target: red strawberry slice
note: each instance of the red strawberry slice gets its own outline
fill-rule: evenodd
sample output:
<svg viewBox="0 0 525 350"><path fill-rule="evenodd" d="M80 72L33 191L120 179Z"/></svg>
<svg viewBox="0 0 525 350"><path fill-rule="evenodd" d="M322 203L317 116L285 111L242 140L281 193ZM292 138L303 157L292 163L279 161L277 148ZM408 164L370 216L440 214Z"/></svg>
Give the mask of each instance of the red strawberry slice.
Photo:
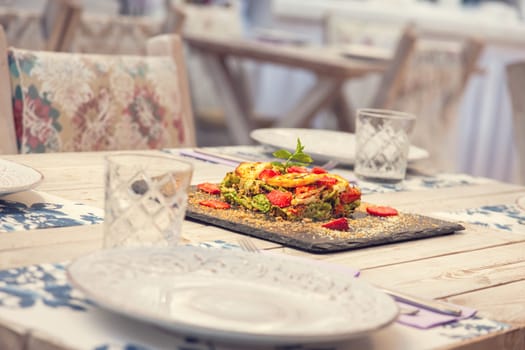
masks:
<svg viewBox="0 0 525 350"><path fill-rule="evenodd" d="M211 194L220 194L220 189L218 185L216 184L205 182L207 183L201 183L197 185L197 188L202 191Z"/></svg>
<svg viewBox="0 0 525 350"><path fill-rule="evenodd" d="M306 167L302 166L291 166L287 168L287 173L308 173L308 169Z"/></svg>
<svg viewBox="0 0 525 350"><path fill-rule="evenodd" d="M324 176L317 180L317 184L321 186L332 186L336 184L338 180L335 178L327 176Z"/></svg>
<svg viewBox="0 0 525 350"><path fill-rule="evenodd" d="M353 202L361 198L361 193L358 187L350 187L344 192L340 194L340 200L342 204L348 204Z"/></svg>
<svg viewBox="0 0 525 350"><path fill-rule="evenodd" d="M322 174L327 173L327 170L323 169L325 168L319 167L314 167L311 169L311 173L318 174Z"/></svg>
<svg viewBox="0 0 525 350"><path fill-rule="evenodd" d="M230 204L226 202L219 200L212 199L208 200L203 200L199 202L199 204L205 206L210 207L216 209L228 209L230 208Z"/></svg>
<svg viewBox="0 0 525 350"><path fill-rule="evenodd" d="M281 208L290 206L293 197L291 192L285 192L277 190L272 190L271 192L266 195L271 204L277 206Z"/></svg>
<svg viewBox="0 0 525 350"><path fill-rule="evenodd" d="M272 169L265 169L261 171L261 172L258 176L259 179L261 180L265 180L269 178L271 178L275 176L280 175L280 172Z"/></svg>
<svg viewBox="0 0 525 350"><path fill-rule="evenodd" d="M393 216L398 215L398 211L394 208L386 206L368 206L366 209L369 214L371 215L384 217L387 216Z"/></svg>
<svg viewBox="0 0 525 350"><path fill-rule="evenodd" d="M342 217L337 219L336 219L326 223L322 225L322 227L335 230L344 231L348 231L349 229L348 221L346 217Z"/></svg>

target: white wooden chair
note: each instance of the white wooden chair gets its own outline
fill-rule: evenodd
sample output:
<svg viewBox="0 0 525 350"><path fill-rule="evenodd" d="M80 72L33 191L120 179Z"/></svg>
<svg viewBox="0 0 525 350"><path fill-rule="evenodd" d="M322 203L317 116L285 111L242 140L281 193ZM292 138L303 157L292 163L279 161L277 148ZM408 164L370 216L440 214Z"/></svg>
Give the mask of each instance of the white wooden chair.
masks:
<svg viewBox="0 0 525 350"><path fill-rule="evenodd" d="M520 182L525 184L525 61L508 64L506 68L507 76L507 82L511 101L513 116L513 125L515 145L518 157L518 167Z"/></svg>
<svg viewBox="0 0 525 350"><path fill-rule="evenodd" d="M177 35L161 35L148 40L148 56L128 55L101 55L66 53L8 48L3 31L0 31L0 125L0 150L4 153L31 153L40 152L155 149L195 145L195 131L181 41Z"/></svg>
<svg viewBox="0 0 525 350"><path fill-rule="evenodd" d="M483 48L483 42L474 38L468 38L462 39L441 37L436 35L419 31L414 27L409 26L408 30L415 40L409 51L400 46L405 45L402 38L390 67L383 76L372 103L372 107L398 110L413 113L417 118L416 124L411 136L411 140L414 145L422 147L429 151L430 156L426 163L436 170L451 171L455 166L454 153L458 107L467 83L470 78L477 69L477 62Z"/></svg>
<svg viewBox="0 0 525 350"><path fill-rule="evenodd" d="M99 4L95 1L85 0L81 3L82 11L77 24L72 33L71 39L65 49L67 51L82 53L123 54L143 55L147 53L146 43L149 38L163 34L181 34L181 27L184 22L184 13L169 0L165 0L161 5L163 12L163 16L146 14L140 15L124 15L116 13L114 6L108 5L107 0L98 0ZM109 11L103 12L106 7Z"/></svg>
<svg viewBox="0 0 525 350"><path fill-rule="evenodd" d="M62 51L64 47L69 45L73 29L76 25L80 16L80 6L73 0L47 0L42 12L39 8L32 9L16 7L16 3L11 6L4 7L0 7L0 24L3 26L10 44L20 48L39 50Z"/></svg>
<svg viewBox="0 0 525 350"><path fill-rule="evenodd" d="M165 33L165 19L145 16L109 15L83 12L78 24L74 32L69 46L66 51L81 53L125 54L143 55L147 53L146 43L149 38Z"/></svg>
<svg viewBox="0 0 525 350"><path fill-rule="evenodd" d="M438 32L430 32L412 24L398 21L375 21L371 18L364 19L350 18L331 12L325 19L325 29L327 44L348 50L349 45L360 45L362 53L369 46L372 58L378 47L391 53L392 59L388 69L381 77L373 77L359 86L351 86L353 96L366 100L366 104L355 101L355 105L399 110L414 113L418 119L411 137L412 143L428 150L431 156L426 163L438 170L453 170L455 161L451 155L456 130L457 108L468 80L477 69L477 61L484 45L479 39L463 37L459 34L455 37Z"/></svg>

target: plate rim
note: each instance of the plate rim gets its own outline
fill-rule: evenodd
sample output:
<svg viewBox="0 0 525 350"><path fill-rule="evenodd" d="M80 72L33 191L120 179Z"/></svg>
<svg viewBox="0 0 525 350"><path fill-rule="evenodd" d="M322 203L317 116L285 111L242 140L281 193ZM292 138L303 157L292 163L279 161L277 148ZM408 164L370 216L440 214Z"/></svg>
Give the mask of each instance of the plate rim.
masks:
<svg viewBox="0 0 525 350"><path fill-rule="evenodd" d="M96 255L129 249L134 250L157 250L162 251L166 249L180 248L203 252L222 249L226 253L242 254L249 256L254 256L249 252L220 248L211 248L196 246L173 246L171 247L149 247L117 248L102 250L77 258L67 266L66 271L67 280L73 287L79 290L89 299L102 308L130 318L135 320L157 325L177 334L193 335L199 337L227 342L267 345L305 344L334 343L349 340L384 328L395 322L399 314L399 310L393 299L367 282L353 277L352 283L364 285L372 290L383 298L388 298L394 306L396 312L389 315L380 323L367 329L333 333L334 334L325 333L321 335L303 334L260 334L216 328L177 321L163 319L150 313L137 314L137 309L126 307L111 299L101 300L77 280L72 272L77 263ZM296 258L285 256L281 257L272 255L272 259ZM331 269L321 266L315 268L327 271ZM335 271L330 272L335 275Z"/></svg>
<svg viewBox="0 0 525 350"><path fill-rule="evenodd" d="M295 150L291 148L278 143L279 137L272 138L278 142L269 143L265 141L261 141L257 134L264 132L274 132L282 130L289 132L297 131L297 132L320 133L335 134L340 136L344 134L352 135L352 141L355 137L355 133L336 130L326 129L295 128L285 128L259 128L255 129L250 132L250 137L254 140L261 144L275 148L283 148L291 151ZM311 151L307 151L315 160L320 161L335 160L348 165L353 165L355 161L354 157L348 157L332 156ZM429 152L425 149L417 146L411 145L410 150L421 153L421 156L409 156L408 163L426 159L430 156Z"/></svg>
<svg viewBox="0 0 525 350"><path fill-rule="evenodd" d="M32 167L25 164L4 159L0 159L0 164L5 164L16 170L19 169L24 169L25 171L32 172L38 176L34 181L19 185L10 187L5 185L0 182L0 196L3 196L20 192L29 190L34 188L42 182L44 178L43 174L38 170Z"/></svg>

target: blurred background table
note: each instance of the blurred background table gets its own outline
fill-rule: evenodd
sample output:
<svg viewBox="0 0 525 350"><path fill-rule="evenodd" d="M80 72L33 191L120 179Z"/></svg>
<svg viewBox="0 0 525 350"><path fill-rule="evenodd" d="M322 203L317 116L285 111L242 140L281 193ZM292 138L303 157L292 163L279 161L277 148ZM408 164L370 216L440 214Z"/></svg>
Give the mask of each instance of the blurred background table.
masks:
<svg viewBox="0 0 525 350"><path fill-rule="evenodd" d="M455 136L458 144L457 153L453 155L456 171L519 183L525 181L518 173L518 153L514 143L512 115L506 84L505 65L511 62L525 58L525 23L521 20L523 13L503 2L488 1L480 2L477 6L461 5L461 1L442 1L432 2L403 0L395 1L365 1L311 0L306 2L299 0L275 0L257 15L258 23L268 23L290 31L299 31L308 36L312 41L323 42L325 33L323 29L325 16L332 11L361 27L370 29L376 23L404 24L411 22L433 31L460 36L475 35L485 41L486 46L479 62L481 72L471 79L464 94L458 116L459 121L457 131ZM346 91L355 97L352 102L356 108L368 103L369 93L356 82L354 87L347 86ZM279 98L274 95L274 102Z"/></svg>
<svg viewBox="0 0 525 350"><path fill-rule="evenodd" d="M385 68L387 60L343 58L340 53L320 47L268 43L262 40L211 35L184 34L185 41L192 49L197 51L210 73L210 78L214 80L215 93L221 95L221 102L225 109L225 117L230 136L235 144L249 144L253 142L248 133L257 126L271 125L277 127L311 127L311 120L324 108L328 107L337 109L336 116L339 130L352 131L354 126L353 107L348 105L348 100L343 98L341 89L347 80L363 77L368 74L382 72ZM290 68L304 70L314 75L316 80L290 111L273 120L260 121L254 118L252 100L258 96L251 94L242 69L232 70L232 65L229 59L234 59L239 61L252 60L260 63L282 65ZM279 82L275 81L276 89L280 90Z"/></svg>

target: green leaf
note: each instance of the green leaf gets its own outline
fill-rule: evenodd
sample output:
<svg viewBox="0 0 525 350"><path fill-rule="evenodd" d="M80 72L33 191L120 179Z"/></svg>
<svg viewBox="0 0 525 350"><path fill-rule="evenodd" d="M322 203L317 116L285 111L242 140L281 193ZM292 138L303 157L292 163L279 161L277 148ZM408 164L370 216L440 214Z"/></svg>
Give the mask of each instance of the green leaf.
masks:
<svg viewBox="0 0 525 350"><path fill-rule="evenodd" d="M313 162L313 160L308 154L304 153L304 147L301 142L298 137L296 147L294 154L286 150L279 150L274 152L273 155L274 157L286 160L283 166L286 168L290 166L292 161L298 162L302 165L307 165Z"/></svg>
<svg viewBox="0 0 525 350"><path fill-rule="evenodd" d="M292 155L292 153L286 150L281 150L283 149L276 151L272 153L272 155L277 158L283 159L287 159L291 157Z"/></svg>
<svg viewBox="0 0 525 350"><path fill-rule="evenodd" d="M296 153L302 153L304 149L304 147L301 143L299 137L297 140L296 151Z"/></svg>
<svg viewBox="0 0 525 350"><path fill-rule="evenodd" d="M313 160L308 154L304 154L298 154L293 157L293 160L295 160L299 162L305 163L309 163L313 162Z"/></svg>

